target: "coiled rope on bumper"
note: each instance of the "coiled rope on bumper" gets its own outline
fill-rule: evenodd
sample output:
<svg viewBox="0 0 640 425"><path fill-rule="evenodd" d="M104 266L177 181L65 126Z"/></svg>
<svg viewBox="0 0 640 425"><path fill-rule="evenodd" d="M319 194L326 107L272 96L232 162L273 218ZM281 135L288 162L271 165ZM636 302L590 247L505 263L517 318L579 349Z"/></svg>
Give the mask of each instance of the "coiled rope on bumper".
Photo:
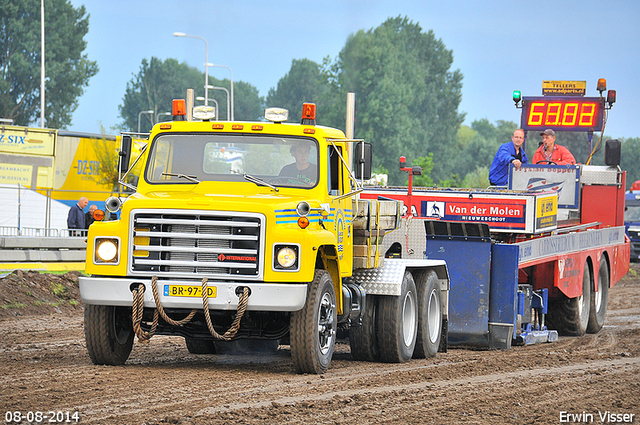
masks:
<svg viewBox="0 0 640 425"><path fill-rule="evenodd" d="M190 312L188 316L178 321L171 319L165 312L160 301L157 285L157 277L153 275L151 283L156 307L150 332L142 330L141 325L144 308L144 296L145 286L141 282L138 287L133 289L132 317L133 327L134 331L140 342L148 342L155 333L160 316L169 324L175 326L182 326L187 323L193 318L197 311L195 309ZM207 284L208 280L205 276L202 281L202 296L204 313L207 325L211 335L218 339L227 341L233 338L240 328L240 322L246 310L249 294L248 286L243 288L243 292L239 297L238 310L235 318L229 330L220 336L215 330L212 323L208 306Z"/></svg>
<svg viewBox="0 0 640 425"><path fill-rule="evenodd" d="M235 336L240 326L240 322L246 310L249 295L249 291L248 287L243 287L243 292L239 297L238 308L236 316L231 326L227 332L220 336L215 330L212 323L208 306L207 284L208 280L205 276L202 282L202 296L204 312L205 317L208 329L213 336L218 339L228 341Z"/></svg>

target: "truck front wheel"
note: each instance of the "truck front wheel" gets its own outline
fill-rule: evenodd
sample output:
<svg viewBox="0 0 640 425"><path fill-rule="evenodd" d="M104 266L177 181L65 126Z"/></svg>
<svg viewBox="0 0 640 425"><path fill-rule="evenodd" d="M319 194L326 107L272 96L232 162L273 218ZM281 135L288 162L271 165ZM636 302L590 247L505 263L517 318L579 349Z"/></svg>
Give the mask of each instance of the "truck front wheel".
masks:
<svg viewBox="0 0 640 425"><path fill-rule="evenodd" d="M337 319L335 290L331 276L326 270L316 270L313 281L309 285L305 305L301 310L292 312L290 326L290 340L291 354L295 369L299 373L310 373L321 374L327 370L331 361L335 346Z"/></svg>
<svg viewBox="0 0 640 425"><path fill-rule="evenodd" d="M130 308L113 306L91 305L85 305L84 316L85 339L88 352L93 363L97 365L123 365L129 357L133 344L134 334Z"/></svg>
<svg viewBox="0 0 640 425"><path fill-rule="evenodd" d="M589 321L591 298L591 275L589 267L586 262L584 266L582 289L582 295L570 299L563 295L561 300L550 300L547 318L547 324L550 329L556 329L560 335L575 336L581 336L585 334Z"/></svg>
<svg viewBox="0 0 640 425"><path fill-rule="evenodd" d="M403 278L400 296L384 296L379 298L377 313L377 323L378 339L381 359L386 362L397 363L405 362L411 359L416 345L418 325L418 297L414 280L411 274L407 270Z"/></svg>

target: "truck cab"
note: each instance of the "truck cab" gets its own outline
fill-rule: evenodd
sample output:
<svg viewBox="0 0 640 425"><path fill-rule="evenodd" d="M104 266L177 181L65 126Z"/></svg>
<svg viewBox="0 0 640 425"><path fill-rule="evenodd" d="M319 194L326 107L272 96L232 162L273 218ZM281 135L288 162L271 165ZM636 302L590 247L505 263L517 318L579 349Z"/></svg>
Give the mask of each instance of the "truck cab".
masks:
<svg viewBox="0 0 640 425"><path fill-rule="evenodd" d="M640 181L636 181L625 195L625 207L624 220L625 230L631 242L630 251L630 257L631 261L640 261Z"/></svg>
<svg viewBox="0 0 640 425"><path fill-rule="evenodd" d="M304 104L302 124L286 124L287 116L280 108L265 111L265 122L218 122L201 113L198 120L186 118L185 105L177 102L172 121L157 124L150 132L148 146L136 162L144 163L135 192L122 203L118 200L107 201L111 213L121 218L91 227L88 234L86 272L79 282L85 308L85 335L90 356L95 364L123 364L130 354L135 334L142 341L156 334L181 335L191 353L216 353L228 342L289 340L295 370L306 373L323 373L329 367L339 327L351 331L353 356L367 360L408 361L413 355L434 356L439 346L449 281L444 261L397 263L392 280L384 273L371 238L384 235L384 226L396 228L399 218L397 201L358 202L358 178L370 175L371 147L362 141L349 140L341 130L315 125L315 104ZM388 300L379 310L401 318L380 324L391 343L370 343L375 338L377 295ZM129 164L126 142L120 163ZM362 273L362 269L378 271L378 279ZM355 174L349 165L350 152L356 159ZM354 248L355 234L363 237ZM422 306L434 309L430 315Z"/></svg>

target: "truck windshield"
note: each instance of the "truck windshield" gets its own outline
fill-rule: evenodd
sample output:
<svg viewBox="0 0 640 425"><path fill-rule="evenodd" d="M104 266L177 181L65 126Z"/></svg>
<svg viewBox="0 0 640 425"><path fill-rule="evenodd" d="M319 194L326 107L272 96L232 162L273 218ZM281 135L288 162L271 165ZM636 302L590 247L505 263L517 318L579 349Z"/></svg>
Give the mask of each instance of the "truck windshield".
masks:
<svg viewBox="0 0 640 425"><path fill-rule="evenodd" d="M312 139L287 136L265 136L193 133L195 134L162 134L154 140L145 172L146 180L151 183L174 184L193 184L206 181L245 181L245 174L274 186L310 188L316 185L318 180L318 142ZM183 178L179 176L188 176L191 178Z"/></svg>
<svg viewBox="0 0 640 425"><path fill-rule="evenodd" d="M625 222L636 222L640 221L640 204L635 205L631 204L631 205L627 204L625 208L624 219Z"/></svg>

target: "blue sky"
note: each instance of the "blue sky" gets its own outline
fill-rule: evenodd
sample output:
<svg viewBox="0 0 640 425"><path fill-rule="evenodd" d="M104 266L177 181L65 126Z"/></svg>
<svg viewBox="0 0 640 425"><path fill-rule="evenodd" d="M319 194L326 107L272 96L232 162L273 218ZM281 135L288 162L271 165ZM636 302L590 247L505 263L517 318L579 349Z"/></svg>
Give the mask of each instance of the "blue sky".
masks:
<svg viewBox="0 0 640 425"><path fill-rule="evenodd" d="M138 72L143 58L174 58L204 71L205 45L201 40L171 36L175 31L204 37L209 43L209 62L231 67L235 81L245 81L255 86L263 97L289 71L292 60L305 58L321 63L324 57L336 58L351 33L376 27L390 17L404 16L421 25L424 31L432 30L455 55L452 69L458 69L464 74L460 112L466 112L466 125L477 119L520 121L520 113L511 100L513 90L521 90L524 96L540 96L543 80L578 80L587 82L587 96L597 96L596 86L598 78L607 78L608 88L617 90L617 101L610 113L605 132L610 137L640 137L640 0L523 1L397 0L393 1L355 0L300 1L286 0L274 1L238 0L231 2L212 0L175 1L161 0L70 0L75 7L84 5L90 15L87 56L98 63L100 70L90 81L73 116L71 130L99 134L101 124L108 128L121 122L119 111L127 84ZM228 78L230 74L226 68L209 68L209 74L219 79Z"/></svg>

